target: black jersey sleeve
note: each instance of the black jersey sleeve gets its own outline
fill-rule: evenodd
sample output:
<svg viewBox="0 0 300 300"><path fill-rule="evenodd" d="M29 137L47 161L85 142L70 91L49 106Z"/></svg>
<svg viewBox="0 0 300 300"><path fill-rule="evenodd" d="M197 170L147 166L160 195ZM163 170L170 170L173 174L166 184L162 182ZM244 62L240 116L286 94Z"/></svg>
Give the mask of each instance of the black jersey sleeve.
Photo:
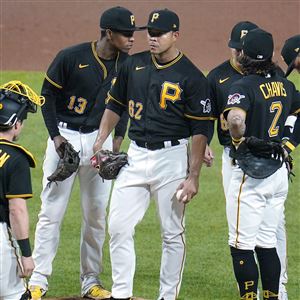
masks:
<svg viewBox="0 0 300 300"><path fill-rule="evenodd" d="M24 199L32 197L32 190L30 170L29 162L27 158L26 158L24 154L18 154L15 158L11 163L10 167L11 169L9 173L8 184L8 189L6 195L7 199L16 198L24 198Z"/></svg>
<svg viewBox="0 0 300 300"><path fill-rule="evenodd" d="M198 76L191 76L191 79L188 81L186 91L186 103L184 116L188 119L190 125L191 131L191 135L204 134L202 135L208 136L208 129L209 121L213 119L211 115L212 111L211 107L210 92L209 85L207 80L202 73L199 72L199 74L194 74Z"/></svg>
<svg viewBox="0 0 300 300"><path fill-rule="evenodd" d="M129 116L127 112L128 111L123 111L123 112L119 121L116 127L115 128L114 136L120 136L124 138L124 137L126 133L128 121Z"/></svg>
<svg viewBox="0 0 300 300"><path fill-rule="evenodd" d="M51 138L52 139L56 136L60 135L59 130L57 126L56 109L56 100L60 91L46 79L45 79L42 87L42 91L41 93L45 98L45 103L42 107L42 113L44 121L48 131Z"/></svg>
<svg viewBox="0 0 300 300"><path fill-rule="evenodd" d="M224 110L224 116L227 120L228 111L232 109L237 108L244 110L246 112L248 111L251 104L249 95L247 90L245 86L238 82L233 84L230 88L227 103Z"/></svg>
<svg viewBox="0 0 300 300"><path fill-rule="evenodd" d="M294 114L295 115L300 113L300 92L295 89L295 88L294 86L293 96L294 94L293 98L291 108L290 114Z"/></svg>
<svg viewBox="0 0 300 300"><path fill-rule="evenodd" d="M207 143L210 144L211 140L213 139L214 131L214 122L217 118L218 119L219 114L218 109L217 103L216 83L216 79L212 72L210 72L207 76L208 84L209 82L210 95L212 112L212 116L214 119L208 123L208 139Z"/></svg>
<svg viewBox="0 0 300 300"><path fill-rule="evenodd" d="M128 58L122 65L119 71L115 82L108 94L108 96L106 100L107 104L106 108L111 110L118 114L118 115L122 116L123 112L123 111L127 109L127 90L129 64L130 58Z"/></svg>

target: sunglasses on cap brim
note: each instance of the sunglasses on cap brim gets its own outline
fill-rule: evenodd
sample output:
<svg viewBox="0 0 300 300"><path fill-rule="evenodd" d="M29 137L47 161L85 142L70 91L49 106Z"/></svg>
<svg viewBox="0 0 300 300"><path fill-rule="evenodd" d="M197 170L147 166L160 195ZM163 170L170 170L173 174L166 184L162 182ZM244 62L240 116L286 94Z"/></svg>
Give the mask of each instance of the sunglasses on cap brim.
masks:
<svg viewBox="0 0 300 300"><path fill-rule="evenodd" d="M148 29L148 33L150 37L159 37L167 33L168 32L162 31L161 31L153 29Z"/></svg>

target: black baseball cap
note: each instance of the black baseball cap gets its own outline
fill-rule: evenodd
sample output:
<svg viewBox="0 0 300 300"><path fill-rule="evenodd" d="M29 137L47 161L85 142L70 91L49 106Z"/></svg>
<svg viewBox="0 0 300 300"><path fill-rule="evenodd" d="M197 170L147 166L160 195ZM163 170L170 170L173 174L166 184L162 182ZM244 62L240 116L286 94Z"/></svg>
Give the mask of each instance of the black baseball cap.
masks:
<svg viewBox="0 0 300 300"><path fill-rule="evenodd" d="M286 40L282 49L281 54L283 59L288 66L285 76L286 77L292 72L295 66L294 65L295 60L298 55L300 52L300 35L296 35Z"/></svg>
<svg viewBox="0 0 300 300"><path fill-rule="evenodd" d="M242 44L241 40L249 31L259 27L257 25L251 22L247 21L241 21L234 26L231 32L231 35L228 44L229 48L240 49L242 48Z"/></svg>
<svg viewBox="0 0 300 300"><path fill-rule="evenodd" d="M127 9L123 7L117 6L104 11L100 18L100 28L104 29L108 29L122 31L134 31L140 29L135 26L135 19L133 13Z"/></svg>
<svg viewBox="0 0 300 300"><path fill-rule="evenodd" d="M264 29L257 28L252 30L251 30L243 37L242 42L242 49L245 55L246 55L253 59L258 60L267 60L272 58L274 49L274 44L272 34L263 30Z"/></svg>
<svg viewBox="0 0 300 300"><path fill-rule="evenodd" d="M143 29L147 28L148 29L152 29L157 30L163 32L177 31L179 30L179 26L180 24L178 15L174 12L170 10L166 9L162 9L164 10L155 10L150 13L147 26L143 27Z"/></svg>

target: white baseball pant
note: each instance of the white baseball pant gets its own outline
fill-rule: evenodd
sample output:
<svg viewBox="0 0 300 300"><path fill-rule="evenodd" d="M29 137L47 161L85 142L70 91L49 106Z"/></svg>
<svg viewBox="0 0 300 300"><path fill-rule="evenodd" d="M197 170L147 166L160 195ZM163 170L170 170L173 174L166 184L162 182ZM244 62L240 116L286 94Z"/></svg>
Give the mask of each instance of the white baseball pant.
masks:
<svg viewBox="0 0 300 300"><path fill-rule="evenodd" d="M248 176L237 166L233 167L231 180L227 195L226 208L229 231L229 245L242 250L254 250L255 246L263 248L271 248L276 247L277 243L276 233L284 211L284 204L288 191L288 179L286 166L284 165L272 175L264 179L255 179Z"/></svg>
<svg viewBox="0 0 300 300"><path fill-rule="evenodd" d="M26 290L25 285L24 279L19 277L18 268L19 268L18 263L16 252L17 243L11 239L8 233L8 228L6 223L2 222L0 224L0 300L18 300L25 291Z"/></svg>
<svg viewBox="0 0 300 300"><path fill-rule="evenodd" d="M183 270L185 258L185 228L184 213L185 205L178 202L175 195L177 187L186 178L188 165L187 150L187 142L185 139L183 144L176 146L153 151L142 148L131 142L128 153L129 157L129 165L123 168L115 182L111 200L109 219L110 248L113 284L112 289L112 296L116 298L124 298L132 296L136 260L134 246L134 237L135 227L142 219L149 205L151 196L155 201L160 222L162 239L162 253L160 275L160 289L158 299L173 300L177 298L181 284Z"/></svg>
<svg viewBox="0 0 300 300"><path fill-rule="evenodd" d="M287 240L286 240L285 217L284 210L278 226L276 234L277 242L276 248L280 261L281 265L281 269L280 284L286 284L288 280L287 271L287 255L286 246ZM223 186L225 197L228 190L232 174L232 170L233 168L232 164L232 160L229 155L230 149L229 147L225 147L223 151L222 158L222 168Z"/></svg>
<svg viewBox="0 0 300 300"><path fill-rule="evenodd" d="M35 268L30 280L29 285L38 285L47 291L48 287L48 283L47 278L52 274L52 263L55 257L59 243L60 231L61 224L68 204L75 177L79 176L82 216L80 251L80 267L82 287L82 294L85 294L91 286L100 283L98 277L102 270L102 248L105 240L106 216L106 210L109 198L111 185L111 181L102 181L96 170L90 165L90 158L93 154L92 147L97 135L97 131L85 134L75 131L59 127L61 135L67 139L73 146L76 151L80 151L80 165L77 172L62 182L53 183L49 186L47 178L56 169L59 158L56 152L53 141L49 138L47 146L43 168L44 175L43 180L43 190L41 194L41 198L42 204L36 229L35 238L35 245L33 253ZM110 135L103 146L103 148L112 150L112 139Z"/></svg>

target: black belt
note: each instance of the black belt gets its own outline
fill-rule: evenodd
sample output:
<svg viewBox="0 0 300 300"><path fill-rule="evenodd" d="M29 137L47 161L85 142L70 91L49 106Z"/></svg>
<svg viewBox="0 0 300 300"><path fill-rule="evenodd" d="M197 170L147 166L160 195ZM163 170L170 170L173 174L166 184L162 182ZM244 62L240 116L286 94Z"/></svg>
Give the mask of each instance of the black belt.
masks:
<svg viewBox="0 0 300 300"><path fill-rule="evenodd" d="M99 129L94 126L87 126L76 124L68 123L61 121L57 123L59 124L58 125L64 128L71 129L69 130L74 130L83 133L90 133Z"/></svg>
<svg viewBox="0 0 300 300"><path fill-rule="evenodd" d="M167 142L171 142L171 146L175 146L180 144L181 143L177 140L172 140L170 141L164 142L148 143L149 142L135 141L135 142L137 146L145 148L149 150L158 150L160 149L169 147Z"/></svg>

